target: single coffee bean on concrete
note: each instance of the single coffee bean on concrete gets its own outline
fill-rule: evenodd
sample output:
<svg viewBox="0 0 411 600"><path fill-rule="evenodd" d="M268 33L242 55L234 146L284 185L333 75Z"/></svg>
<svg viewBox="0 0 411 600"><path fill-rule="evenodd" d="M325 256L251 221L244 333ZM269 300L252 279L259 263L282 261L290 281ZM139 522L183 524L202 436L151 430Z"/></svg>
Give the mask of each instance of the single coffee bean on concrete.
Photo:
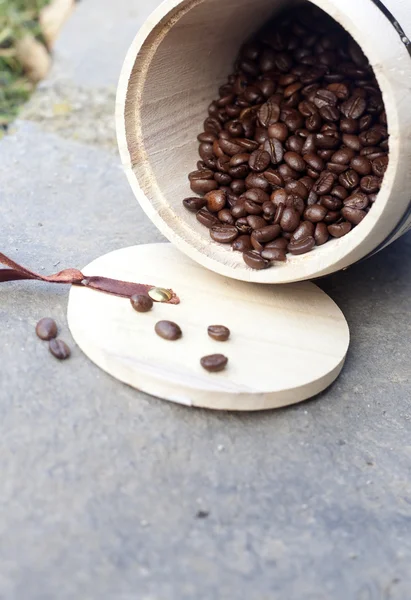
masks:
<svg viewBox="0 0 411 600"><path fill-rule="evenodd" d="M182 337L182 331L178 324L171 321L166 320L162 320L157 322L155 326L155 331L157 335L167 340L174 341Z"/></svg>
<svg viewBox="0 0 411 600"><path fill-rule="evenodd" d="M207 330L208 332L209 337L217 341L227 341L230 335L230 330L226 326L220 325L210 325Z"/></svg>
<svg viewBox="0 0 411 600"><path fill-rule="evenodd" d="M206 370L210 372L218 372L223 370L226 366L228 362L228 358L221 354L214 354L205 356L200 359L201 366Z"/></svg>
<svg viewBox="0 0 411 600"><path fill-rule="evenodd" d="M56 337L57 335L57 324L53 319L49 318L43 318L36 324L36 333L39 338L43 340L48 341Z"/></svg>
<svg viewBox="0 0 411 600"><path fill-rule="evenodd" d="M130 297L130 302L134 310L141 313L148 312L153 306L153 300L149 296L142 294L136 294Z"/></svg>
<svg viewBox="0 0 411 600"><path fill-rule="evenodd" d="M60 360L64 360L70 357L71 353L70 349L66 343L60 339L56 338L49 341L49 350L52 355L56 358Z"/></svg>

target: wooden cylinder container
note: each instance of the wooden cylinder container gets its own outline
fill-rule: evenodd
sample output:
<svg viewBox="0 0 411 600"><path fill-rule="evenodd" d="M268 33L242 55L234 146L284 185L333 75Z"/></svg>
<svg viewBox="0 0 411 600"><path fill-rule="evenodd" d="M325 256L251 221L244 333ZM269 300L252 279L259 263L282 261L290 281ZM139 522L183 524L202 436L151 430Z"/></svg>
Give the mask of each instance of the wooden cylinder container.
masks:
<svg viewBox="0 0 411 600"><path fill-rule="evenodd" d="M182 199L191 195L187 176L195 167L198 157L197 137L207 112L207 107L230 72L241 44L279 11L302 1L294 0L165 0L150 17L137 35L126 57L119 83L117 102L117 129L121 158L136 197L146 213L164 235L178 248L206 268L235 279L266 283L284 283L314 278L345 268L388 244L411 227L410 203L411 193L411 58L406 36L411 36L411 11L407 7L409 0L384 0L384 6L377 0L311 0L346 29L359 44L371 63L383 94L387 114L390 137L390 160L381 191L370 213L356 228L343 238L333 240L305 255L289 257L285 264L261 271L255 271L246 266L240 254L232 251L230 246L220 245L212 241L207 230L182 205ZM393 24L395 18L400 26Z"/></svg>

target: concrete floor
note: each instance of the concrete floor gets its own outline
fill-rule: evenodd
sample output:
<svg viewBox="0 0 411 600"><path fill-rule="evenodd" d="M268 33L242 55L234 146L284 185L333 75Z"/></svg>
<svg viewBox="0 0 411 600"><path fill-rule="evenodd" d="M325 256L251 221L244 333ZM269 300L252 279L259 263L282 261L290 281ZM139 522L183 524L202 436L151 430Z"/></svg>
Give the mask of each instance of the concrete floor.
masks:
<svg viewBox="0 0 411 600"><path fill-rule="evenodd" d="M411 368L411 238L410 234L376 257L319 283L343 309L351 328L352 342L346 366L339 380L321 396L298 406L263 414L220 414L177 406L141 394L115 381L88 361L72 343L65 321L67 288L27 282L0 285L0 454L2 469L0 484L0 598L6 600L329 600L408 600L411 596ZM116 79L129 41L151 6L136 0L83 0L57 43L55 69L28 106L10 136L0 142L2 250L28 266L50 272L68 266L81 267L99 255L123 246L163 240L134 200L116 154L111 117ZM57 319L64 338L75 347L70 361L58 364L34 335L35 322L46 314ZM210 513L204 518L197 517L200 510Z"/></svg>

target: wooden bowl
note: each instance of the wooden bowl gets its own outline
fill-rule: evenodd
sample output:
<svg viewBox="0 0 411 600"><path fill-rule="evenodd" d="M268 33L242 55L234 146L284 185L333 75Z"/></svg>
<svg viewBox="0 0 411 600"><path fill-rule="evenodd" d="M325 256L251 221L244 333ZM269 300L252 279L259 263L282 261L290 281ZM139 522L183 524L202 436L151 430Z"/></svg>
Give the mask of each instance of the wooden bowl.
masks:
<svg viewBox="0 0 411 600"><path fill-rule="evenodd" d="M231 278L264 283L283 283L314 278L345 268L394 240L411 226L409 210L411 191L411 112L409 105L411 94L411 60L404 41L387 16L370 0L316 0L312 1L340 23L361 46L373 67L384 97L390 135L390 163L378 198L366 219L344 238L331 241L303 256L290 257L286 264L261 271L250 270L244 263L240 254L210 240L209 233L182 205L182 198L192 195L186 175L195 168L198 157L197 135L201 130L209 102L215 97L219 86L224 83L242 43L280 10L302 2L289 0L165 0L149 18L137 35L126 57L119 82L117 102L117 130L121 158L135 195L148 216L168 239L190 257L207 268ZM411 12L406 6L408 0L389 0L390 9L405 31L411 31Z"/></svg>

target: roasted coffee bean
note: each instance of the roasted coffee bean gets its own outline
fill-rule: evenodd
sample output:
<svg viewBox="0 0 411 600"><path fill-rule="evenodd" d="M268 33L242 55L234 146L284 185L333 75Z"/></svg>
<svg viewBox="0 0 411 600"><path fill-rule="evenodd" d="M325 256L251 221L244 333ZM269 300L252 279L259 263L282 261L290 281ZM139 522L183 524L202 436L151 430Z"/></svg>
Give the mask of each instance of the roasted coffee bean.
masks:
<svg viewBox="0 0 411 600"><path fill-rule="evenodd" d="M355 151L356 152L360 151L361 147L361 143L358 136L353 135L349 134L344 134L342 137L342 141L345 146Z"/></svg>
<svg viewBox="0 0 411 600"><path fill-rule="evenodd" d="M301 159L300 155L304 146L304 140L303 138L298 136L299 135L294 135L290 137L289 137L285 145L286 149L290 151L296 153Z"/></svg>
<svg viewBox="0 0 411 600"><path fill-rule="evenodd" d="M347 118L358 119L362 116L365 111L367 107L367 103L365 99L357 95L349 97L349 99L342 103L341 107L341 111Z"/></svg>
<svg viewBox="0 0 411 600"><path fill-rule="evenodd" d="M294 194L291 194L287 196L286 207L291 207L295 209L301 216L304 211L305 205L305 204L303 199L299 196Z"/></svg>
<svg viewBox="0 0 411 600"><path fill-rule="evenodd" d="M250 153L259 148L259 143L254 140L243 138L239 139L236 139L236 143L241 147L242 151L243 152L245 152Z"/></svg>
<svg viewBox="0 0 411 600"><path fill-rule="evenodd" d="M313 222L307 221L302 221L295 231L292 233L291 241L295 242L308 237L314 235L315 226Z"/></svg>
<svg viewBox="0 0 411 600"><path fill-rule="evenodd" d="M344 207L354 208L359 210L363 210L367 208L370 202L369 197L365 193L357 192L344 200Z"/></svg>
<svg viewBox="0 0 411 600"><path fill-rule="evenodd" d="M230 185L232 192L238 195L244 193L247 188L245 181L246 180L240 179L234 179Z"/></svg>
<svg viewBox="0 0 411 600"><path fill-rule="evenodd" d="M274 138L269 138L264 142L263 147L264 151L268 153L270 159L273 164L279 164L283 159L284 154L284 150L282 144L278 139Z"/></svg>
<svg viewBox="0 0 411 600"><path fill-rule="evenodd" d="M334 185L335 179L335 175L332 173L327 171L323 171L313 187L314 192L320 195L324 195L329 194Z"/></svg>
<svg viewBox="0 0 411 600"><path fill-rule="evenodd" d="M380 131L372 128L365 131L363 131L359 134L359 138L360 142L363 146L377 146L381 142L383 137Z"/></svg>
<svg viewBox="0 0 411 600"><path fill-rule="evenodd" d="M351 161L350 165L352 169L354 169L358 174L363 176L368 175L372 172L372 166L370 161L365 157L359 156L355 156Z"/></svg>
<svg viewBox="0 0 411 600"><path fill-rule="evenodd" d="M243 253L247 251L252 249L252 247L250 235L240 235L240 236L236 238L232 244L232 248L234 251L238 251Z"/></svg>
<svg viewBox="0 0 411 600"><path fill-rule="evenodd" d="M310 192L306 202L307 206L312 206L312 205L317 203L319 199L319 196L312 189Z"/></svg>
<svg viewBox="0 0 411 600"><path fill-rule="evenodd" d="M262 215L264 219L268 222L271 222L274 218L276 213L276 209L275 205L270 202L265 202L262 206L263 211Z"/></svg>
<svg viewBox="0 0 411 600"><path fill-rule="evenodd" d="M242 198L250 200L259 204L263 204L263 203L268 201L270 198L267 192L259 188L250 188L243 194Z"/></svg>
<svg viewBox="0 0 411 600"><path fill-rule="evenodd" d="M280 235L281 231L281 227L276 224L268 225L254 231L255 239L261 243L266 243L272 241Z"/></svg>
<svg viewBox="0 0 411 600"><path fill-rule="evenodd" d="M258 215L262 213L263 211L262 205L252 201L253 200L246 199L244 202L244 207L249 215Z"/></svg>
<svg viewBox="0 0 411 600"><path fill-rule="evenodd" d="M247 222L252 229L254 230L262 228L266 226L267 224L264 218L261 217L257 215L249 215L247 218Z"/></svg>
<svg viewBox="0 0 411 600"><path fill-rule="evenodd" d="M327 170L335 174L335 175L339 175L346 171L348 169L348 165L344 165L336 163L328 162L326 166Z"/></svg>
<svg viewBox="0 0 411 600"><path fill-rule="evenodd" d="M241 217L235 221L235 226L241 234L250 234L252 233L252 229L248 222L247 217Z"/></svg>
<svg viewBox="0 0 411 600"><path fill-rule="evenodd" d="M265 249L273 248L286 249L288 245L289 241L283 237L280 237L270 242L265 245Z"/></svg>
<svg viewBox="0 0 411 600"><path fill-rule="evenodd" d="M333 155L334 154L334 150L332 149L318 149L317 153L319 157L323 159L325 161L329 161Z"/></svg>
<svg viewBox="0 0 411 600"><path fill-rule="evenodd" d="M251 268L257 270L266 269L269 265L269 261L261 257L261 255L257 251L253 250L249 251L243 253L243 259L246 264Z"/></svg>
<svg viewBox="0 0 411 600"><path fill-rule="evenodd" d="M342 118L340 121L340 129L342 133L349 134L354 134L358 131L359 125L357 120L349 118Z"/></svg>
<svg viewBox="0 0 411 600"><path fill-rule="evenodd" d="M234 218L232 215L231 211L228 209L223 209L218 212L217 216L220 222L224 224L231 225L235 224L234 223Z"/></svg>
<svg viewBox="0 0 411 600"><path fill-rule="evenodd" d="M305 117L307 118L313 115L314 114L318 114L319 111L315 104L307 100L303 100L299 105L298 108L299 112Z"/></svg>
<svg viewBox="0 0 411 600"><path fill-rule="evenodd" d="M257 251L260 255L264 248L264 244L258 240L258 239L255 234L255 232L254 230L251 234L250 238L252 247L253 247L253 250Z"/></svg>
<svg viewBox="0 0 411 600"><path fill-rule="evenodd" d="M250 154L245 152L242 152L235 155L230 158L229 163L230 167L237 167L243 164L248 164L250 158Z"/></svg>
<svg viewBox="0 0 411 600"><path fill-rule="evenodd" d="M194 179L190 181L191 190L195 193L200 194L205 194L209 192L218 188L218 184L215 180L205 179Z"/></svg>
<svg viewBox="0 0 411 600"><path fill-rule="evenodd" d="M209 192L205 195L206 205L208 211L213 213L221 210L225 207L226 201L226 193L221 190L216 190Z"/></svg>
<svg viewBox="0 0 411 600"><path fill-rule="evenodd" d="M366 212L362 210L358 210L358 209L345 206L341 211L342 216L348 221L354 225L358 225L363 219L366 215Z"/></svg>
<svg viewBox="0 0 411 600"><path fill-rule="evenodd" d="M321 117L319 113L315 113L306 118L305 125L306 129L310 132L317 132L319 131L321 127L322 121Z"/></svg>
<svg viewBox="0 0 411 600"><path fill-rule="evenodd" d="M334 132L327 132L325 133L320 133L316 134L315 140L316 148L326 150L331 150L335 149L339 147L341 142L339 136L335 131L335 136L330 134Z"/></svg>
<svg viewBox="0 0 411 600"><path fill-rule="evenodd" d="M258 172L264 171L270 164L271 160L270 154L263 150L256 150L250 155L249 164L250 167L253 171Z"/></svg>
<svg viewBox="0 0 411 600"><path fill-rule="evenodd" d="M255 141L258 142L259 146L261 146L268 138L268 131L266 128L262 127L256 127L255 131L254 136Z"/></svg>
<svg viewBox="0 0 411 600"><path fill-rule="evenodd" d="M270 184L267 180L262 174L258 173L250 173L247 177L245 181L246 188L251 189L258 188L266 192L270 191Z"/></svg>
<svg viewBox="0 0 411 600"><path fill-rule="evenodd" d="M376 192L380 189L381 183L381 179L375 176L371 175L370 176L366 176L362 178L360 182L360 186L363 191L367 193L372 193Z"/></svg>
<svg viewBox="0 0 411 600"><path fill-rule="evenodd" d="M271 261L282 262L286 261L286 253L284 249L272 247L270 248L265 247L263 251L261 253L262 258Z"/></svg>
<svg viewBox="0 0 411 600"><path fill-rule="evenodd" d="M378 177L383 177L387 168L388 164L388 159L387 155L382 157L376 158L372 163L372 172Z"/></svg>
<svg viewBox="0 0 411 600"><path fill-rule="evenodd" d="M241 152L242 148L235 142L228 139L220 138L218 144L219 142L219 146L224 153L225 154L229 156L233 156Z"/></svg>
<svg viewBox="0 0 411 600"><path fill-rule="evenodd" d="M217 137L214 133L208 132L201 132L197 137L198 141L201 143L207 143L212 144L217 138Z"/></svg>
<svg viewBox="0 0 411 600"><path fill-rule="evenodd" d="M373 120L373 116L369 114L365 114L360 118L358 124L360 133L361 132L363 132L371 127Z"/></svg>
<svg viewBox="0 0 411 600"><path fill-rule="evenodd" d="M223 155L217 159L217 163L216 165L218 170L223 173L229 173L230 167L231 169L230 162L230 157Z"/></svg>
<svg viewBox="0 0 411 600"><path fill-rule="evenodd" d="M130 297L130 303L134 310L142 313L147 312L151 310L153 306L153 301L150 296L143 294L136 294Z"/></svg>
<svg viewBox="0 0 411 600"><path fill-rule="evenodd" d="M39 338L43 340L48 341L56 337L57 335L57 326L56 322L52 319L47 317L41 319L36 326L36 333Z"/></svg>
<svg viewBox="0 0 411 600"><path fill-rule="evenodd" d="M299 212L295 209L291 207L286 207L283 212L281 218L280 225L283 231L293 233L298 226L300 221L300 216Z"/></svg>
<svg viewBox="0 0 411 600"><path fill-rule="evenodd" d="M283 143L287 140L289 133L287 126L283 123L277 123L270 125L268 128L268 134L269 138L274 138L278 140Z"/></svg>
<svg viewBox="0 0 411 600"><path fill-rule="evenodd" d="M210 337L216 341L220 341L223 342L228 340L230 335L230 330L226 326L220 325L211 325L207 327L207 332L209 336Z"/></svg>
<svg viewBox="0 0 411 600"><path fill-rule="evenodd" d="M249 173L249 169L248 165L243 164L233 167L231 167L228 172L229 176L235 180L241 179L245 179Z"/></svg>
<svg viewBox="0 0 411 600"><path fill-rule="evenodd" d="M160 320L155 325L155 331L158 336L163 338L167 340L174 341L182 337L182 331L178 324L171 321L165 320Z"/></svg>
<svg viewBox="0 0 411 600"><path fill-rule="evenodd" d="M202 169L191 172L188 177L190 181L203 180L212 180L214 177L214 171L204 168L206 169Z"/></svg>
<svg viewBox="0 0 411 600"><path fill-rule="evenodd" d="M280 117L280 106L272 101L268 100L266 103L261 106L258 112L258 119L262 126L266 128L273 124L277 123Z"/></svg>
<svg viewBox="0 0 411 600"><path fill-rule="evenodd" d="M301 183L307 188L308 192L311 191L312 188L314 184L313 180L307 175L306 175L299 179L299 183Z"/></svg>
<svg viewBox="0 0 411 600"><path fill-rule="evenodd" d="M280 116L280 120L287 126L290 131L294 132L299 128L303 127L304 123L304 119L302 115L294 108L284 107L281 112Z"/></svg>
<svg viewBox="0 0 411 600"><path fill-rule="evenodd" d="M316 152L315 135L313 134L309 134L306 139L304 145L302 149L302 153L303 155L315 153Z"/></svg>
<svg viewBox="0 0 411 600"><path fill-rule="evenodd" d="M334 187L331 191L331 195L341 200L343 200L348 197L348 191L342 186L339 185Z"/></svg>
<svg viewBox="0 0 411 600"><path fill-rule="evenodd" d="M306 165L304 159L296 152L286 152L284 155L284 159L287 165L294 170L300 172L305 171L306 167Z"/></svg>
<svg viewBox="0 0 411 600"><path fill-rule="evenodd" d="M382 149L380 144L380 147L366 147L362 149L361 148L360 155L365 157L372 161L373 161L378 158L384 157L385 153Z"/></svg>
<svg viewBox="0 0 411 600"><path fill-rule="evenodd" d="M355 189L358 185L360 180L358 175L356 171L352 169L349 169L344 173L339 176L339 183L348 190Z"/></svg>
<svg viewBox="0 0 411 600"><path fill-rule="evenodd" d="M208 228L210 228L216 225L218 225L219 222L217 218L207 210L205 208L201 208L196 214L196 218L200 223Z"/></svg>
<svg viewBox="0 0 411 600"><path fill-rule="evenodd" d="M285 204L287 200L288 195L285 189L279 189L277 190L276 190L271 194L270 199L273 204L277 206L280 204Z"/></svg>
<svg viewBox="0 0 411 600"><path fill-rule="evenodd" d="M213 143L213 152L216 157L219 158L225 155L220 145L220 140L215 140Z"/></svg>
<svg viewBox="0 0 411 600"><path fill-rule="evenodd" d="M307 221L311 221L313 223L317 223L323 220L326 214L327 214L327 210L325 206L319 204L315 204L305 209L304 217Z"/></svg>
<svg viewBox="0 0 411 600"><path fill-rule="evenodd" d="M349 90L348 86L342 83L332 83L327 86L327 90L328 90L334 93L338 100L347 100L349 96Z"/></svg>
<svg viewBox="0 0 411 600"><path fill-rule="evenodd" d="M326 224L322 222L316 224L314 234L314 239L317 246L323 245L324 243L328 241L329 237L328 229Z"/></svg>
<svg viewBox="0 0 411 600"><path fill-rule="evenodd" d="M210 229L210 237L216 242L225 244L233 242L238 235L238 231L235 226L225 225L221 225L219 226L215 226Z"/></svg>
<svg viewBox="0 0 411 600"><path fill-rule="evenodd" d="M339 210L337 211L328 211L326 216L324 218L324 223L329 224L334 223L341 220L341 215Z"/></svg>
<svg viewBox="0 0 411 600"><path fill-rule="evenodd" d="M203 368L209 372L219 372L226 368L228 362L228 358L221 354L213 354L205 356L200 359L200 363Z"/></svg>
<svg viewBox="0 0 411 600"><path fill-rule="evenodd" d="M348 165L355 155L354 151L348 148L342 148L336 152L332 155L331 160L334 164L335 163L342 165Z"/></svg>
<svg viewBox="0 0 411 600"><path fill-rule="evenodd" d="M327 211L335 211L340 209L341 208L343 203L341 199L334 197L330 195L324 195L326 196L321 196L320 201L321 206L325 207Z"/></svg>
<svg viewBox="0 0 411 600"><path fill-rule="evenodd" d="M66 343L60 339L56 338L49 341L49 350L52 355L59 360L64 360L70 357L71 353L70 349Z"/></svg>
<svg viewBox="0 0 411 600"><path fill-rule="evenodd" d="M298 196L304 200L306 200L308 197L309 192L306 186L300 181L299 181L292 180L288 181L285 187L286 192L289 194Z"/></svg>
<svg viewBox="0 0 411 600"><path fill-rule="evenodd" d="M345 221L345 222L338 223L332 224L328 226L328 231L331 236L335 238L340 238L347 234L351 231L352 225L352 224Z"/></svg>
<svg viewBox="0 0 411 600"><path fill-rule="evenodd" d="M315 245L315 239L311 235L307 237L294 242L290 242L288 246L288 250L291 254L298 255L304 254L312 250Z"/></svg>
<svg viewBox="0 0 411 600"><path fill-rule="evenodd" d="M276 187L280 187L284 185L284 181L282 177L279 173L279 172L273 169L267 169L263 174L264 176L271 185Z"/></svg>
<svg viewBox="0 0 411 600"><path fill-rule="evenodd" d="M220 186L223 186L230 185L232 181L232 177L229 174L219 172L215 173L214 178Z"/></svg>
<svg viewBox="0 0 411 600"><path fill-rule="evenodd" d="M309 167L315 171L320 172L324 169L324 162L316 153L312 152L308 153L303 155L304 162L305 161Z"/></svg>

